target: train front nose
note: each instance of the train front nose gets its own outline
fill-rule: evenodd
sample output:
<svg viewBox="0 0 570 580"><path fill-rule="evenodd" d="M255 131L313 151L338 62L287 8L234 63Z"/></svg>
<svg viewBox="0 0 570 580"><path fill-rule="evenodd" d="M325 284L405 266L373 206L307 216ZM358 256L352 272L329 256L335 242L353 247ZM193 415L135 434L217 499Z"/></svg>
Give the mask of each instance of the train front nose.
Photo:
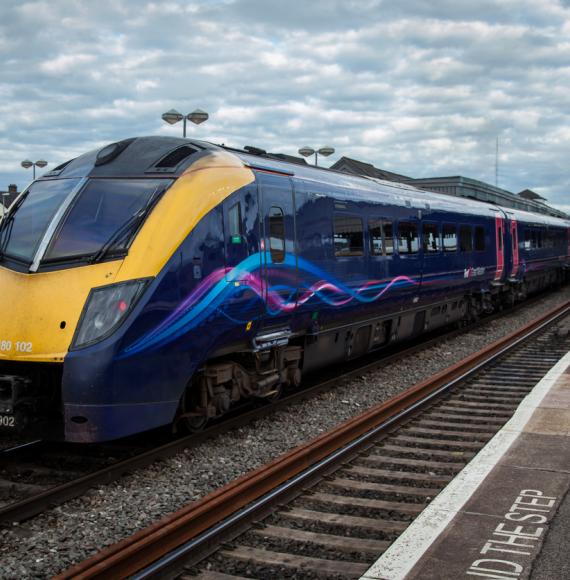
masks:
<svg viewBox="0 0 570 580"><path fill-rule="evenodd" d="M53 438L61 436L63 427L62 379L65 362L84 305L92 288L114 279L120 263L114 262L78 268L31 274L0 267L0 432Z"/></svg>

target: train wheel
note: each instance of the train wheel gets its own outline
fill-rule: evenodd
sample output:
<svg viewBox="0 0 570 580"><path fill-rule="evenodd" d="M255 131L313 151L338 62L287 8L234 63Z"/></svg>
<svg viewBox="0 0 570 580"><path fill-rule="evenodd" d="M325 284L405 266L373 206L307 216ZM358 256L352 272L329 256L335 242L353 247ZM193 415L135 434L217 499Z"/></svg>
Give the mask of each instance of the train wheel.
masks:
<svg viewBox="0 0 570 580"><path fill-rule="evenodd" d="M175 424L175 431L181 424L188 432L198 432L203 430L208 423L209 419L205 413L202 413L201 400L201 390L199 381L193 379L186 388L185 392L182 398L178 418Z"/></svg>

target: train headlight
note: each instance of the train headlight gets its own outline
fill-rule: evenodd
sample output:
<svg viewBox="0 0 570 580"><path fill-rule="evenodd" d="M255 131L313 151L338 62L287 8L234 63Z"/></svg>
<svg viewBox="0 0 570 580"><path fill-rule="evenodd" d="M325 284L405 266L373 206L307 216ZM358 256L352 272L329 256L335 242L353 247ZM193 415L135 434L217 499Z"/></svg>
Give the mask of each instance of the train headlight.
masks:
<svg viewBox="0 0 570 580"><path fill-rule="evenodd" d="M84 347L99 341L107 337L117 328L134 306L149 280L143 279L110 285L92 290L86 302L70 348L75 349Z"/></svg>

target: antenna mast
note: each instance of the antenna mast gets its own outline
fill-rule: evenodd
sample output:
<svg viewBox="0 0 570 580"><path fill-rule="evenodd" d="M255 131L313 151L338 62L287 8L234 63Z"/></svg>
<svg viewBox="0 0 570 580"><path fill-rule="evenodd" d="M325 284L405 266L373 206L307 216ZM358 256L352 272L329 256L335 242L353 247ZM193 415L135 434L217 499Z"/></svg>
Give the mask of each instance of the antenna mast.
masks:
<svg viewBox="0 0 570 580"><path fill-rule="evenodd" d="M497 136L496 139L496 153L495 174L495 186L498 187L498 183L499 165L499 136Z"/></svg>

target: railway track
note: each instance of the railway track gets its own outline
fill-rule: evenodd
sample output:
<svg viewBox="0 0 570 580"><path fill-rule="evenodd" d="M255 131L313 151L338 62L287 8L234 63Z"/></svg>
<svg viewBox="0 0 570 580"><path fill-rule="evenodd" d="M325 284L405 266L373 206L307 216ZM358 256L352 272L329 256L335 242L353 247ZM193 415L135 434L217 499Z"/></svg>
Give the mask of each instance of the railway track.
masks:
<svg viewBox="0 0 570 580"><path fill-rule="evenodd" d="M370 565L508 420L524 397L570 348L570 302L541 318L422 383L236 481L63 573L58 579L75 578L132 577L138 579L160 577L198 577L204 580L226 580L240 578L358 578Z"/></svg>
<svg viewBox="0 0 570 580"><path fill-rule="evenodd" d="M348 364L340 375L337 368L329 369L324 378L309 378L303 388L269 405L247 407L203 432L173 439L166 430L160 430L118 442L102 445L85 446L34 441L19 444L0 450L0 525L8 525L28 519L54 506L79 496L95 486L109 483L133 471L197 445L207 439L244 425L303 399L313 397L334 386L341 380L360 375L432 346L443 340L471 331L501 317L503 312L483 318L480 322L465 329L446 329L436 332L427 340L423 337L405 347L398 346L380 353L372 354ZM510 309L508 314L531 305L541 298L537 297Z"/></svg>

